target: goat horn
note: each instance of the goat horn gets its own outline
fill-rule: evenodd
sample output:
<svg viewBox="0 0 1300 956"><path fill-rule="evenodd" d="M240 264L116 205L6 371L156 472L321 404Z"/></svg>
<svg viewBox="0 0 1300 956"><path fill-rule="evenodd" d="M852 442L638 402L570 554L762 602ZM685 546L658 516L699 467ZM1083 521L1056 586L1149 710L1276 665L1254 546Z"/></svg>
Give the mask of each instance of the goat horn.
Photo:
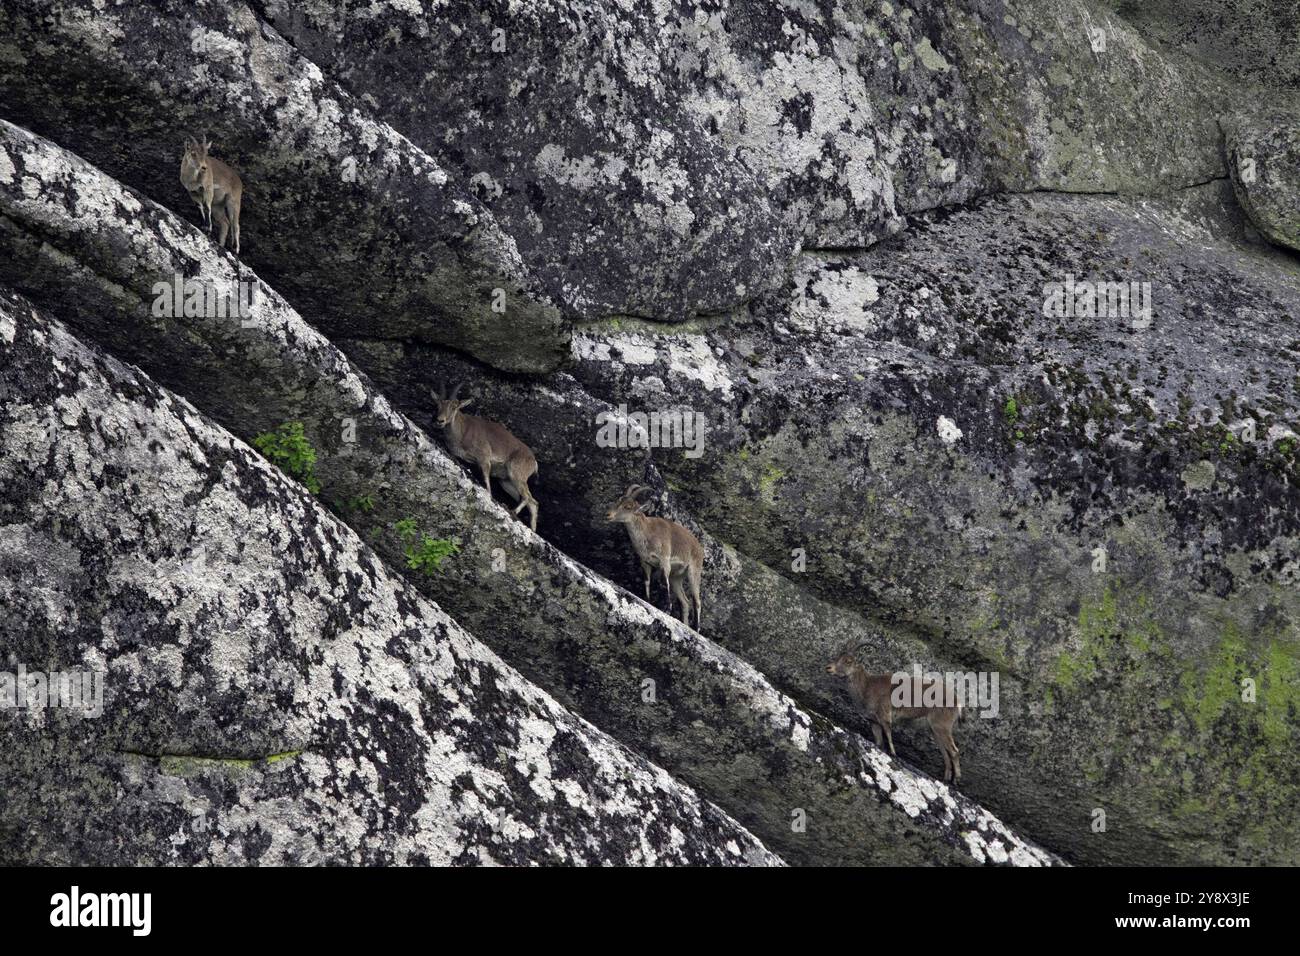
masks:
<svg viewBox="0 0 1300 956"><path fill-rule="evenodd" d="M449 400L455 400L459 395L460 390L464 382L458 382L454 387L452 392L450 396L449 395Z"/></svg>

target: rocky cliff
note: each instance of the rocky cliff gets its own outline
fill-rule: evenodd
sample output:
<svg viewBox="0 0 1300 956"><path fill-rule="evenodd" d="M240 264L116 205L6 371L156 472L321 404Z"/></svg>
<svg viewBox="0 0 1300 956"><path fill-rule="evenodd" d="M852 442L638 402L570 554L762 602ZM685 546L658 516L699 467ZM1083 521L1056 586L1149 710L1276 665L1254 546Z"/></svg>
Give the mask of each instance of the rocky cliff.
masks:
<svg viewBox="0 0 1300 956"><path fill-rule="evenodd" d="M124 863L752 863L780 862L748 832L666 773L559 706L390 571L358 536L254 452L138 371L79 342L62 326L9 295L0 305L0 392L3 396L4 644L8 656L53 674L94 668L106 684L102 713L5 709L5 787L0 802L0 840L7 861L49 864Z"/></svg>
<svg viewBox="0 0 1300 956"><path fill-rule="evenodd" d="M469 4L17 0L0 11L0 367L2 668L103 675L101 715L0 708L13 743L0 758L0 859L36 862L756 863L1299 863L1300 715L1298 264L1287 53L1263 79L1214 46L1189 42L1180 14L1079 0L955 0L942 4L599 3ZM957 730L965 777L950 788L924 724L898 733L899 760L871 744L869 723L825 665L850 646L875 671L923 668L998 677L996 708L969 708ZM454 380L535 451L541 519L534 535L443 450L431 390ZM603 512L634 481L705 544L704 626L675 622ZM241 256L217 247L176 176L184 134L205 131L246 182ZM604 442L598 423L673 409L703 423L695 448ZM183 307L188 288L251 290L244 314ZM293 425L294 456L276 457L265 439ZM1260 45L1278 45L1247 18L1234 21ZM446 543L438 561L420 560L419 542Z"/></svg>

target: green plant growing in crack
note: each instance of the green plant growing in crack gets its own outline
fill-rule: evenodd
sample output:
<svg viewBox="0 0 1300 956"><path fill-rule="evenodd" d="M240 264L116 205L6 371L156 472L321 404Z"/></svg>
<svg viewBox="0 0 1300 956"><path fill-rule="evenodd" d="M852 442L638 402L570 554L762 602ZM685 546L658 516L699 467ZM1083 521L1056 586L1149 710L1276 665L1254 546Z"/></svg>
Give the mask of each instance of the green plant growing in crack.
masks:
<svg viewBox="0 0 1300 956"><path fill-rule="evenodd" d="M420 531L414 518L404 518L394 523L394 529L403 543L408 568L419 572L427 576L433 576L447 557L459 551L458 545L450 539L437 539Z"/></svg>
<svg viewBox="0 0 1300 956"><path fill-rule="evenodd" d="M321 492L321 483L315 474L316 452L306 438L302 422L292 421L281 424L275 431L260 434L254 438L253 445L267 460L298 481L314 495Z"/></svg>
<svg viewBox="0 0 1300 956"><path fill-rule="evenodd" d="M335 502L335 509L346 514L367 515L374 510L374 494L355 494L351 498L347 498L340 502Z"/></svg>
<svg viewBox="0 0 1300 956"><path fill-rule="evenodd" d="M1026 435L1024 428L1027 423L1025 422L1020 400L1014 394L1006 400L1002 410L1003 418L1007 426L1013 433L1015 440L1020 441L1025 439Z"/></svg>
<svg viewBox="0 0 1300 956"><path fill-rule="evenodd" d="M1013 396L1008 398L1003 408L1003 414L1008 426L1015 427L1020 415L1018 400Z"/></svg>

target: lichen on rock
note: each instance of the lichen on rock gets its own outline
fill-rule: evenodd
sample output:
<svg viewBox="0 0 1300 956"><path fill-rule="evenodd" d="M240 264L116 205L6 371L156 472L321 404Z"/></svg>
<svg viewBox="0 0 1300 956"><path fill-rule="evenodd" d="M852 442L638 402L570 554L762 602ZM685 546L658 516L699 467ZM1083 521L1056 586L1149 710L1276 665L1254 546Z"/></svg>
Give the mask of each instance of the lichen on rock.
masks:
<svg viewBox="0 0 1300 956"><path fill-rule="evenodd" d="M5 665L94 667L111 678L99 720L48 711L0 712L16 743L0 759L6 774L56 767L44 790L0 788L0 854L25 862L296 863L1295 864L1300 677L1297 663L1300 413L1294 64L1278 2L987 0L881 3L652 0L409 3L14 0L0 9L0 539ZM869 722L825 666L848 649L879 674L915 666L1001 677L998 713L962 717L963 781L949 788L926 728L898 729L899 759L868 742ZM431 392L455 381L536 453L537 535L442 449ZM706 551L703 626L682 626L604 512L631 482L651 488L657 512L690 528ZM205 132L246 182L241 256L217 248L175 173L182 136ZM608 442L597 423L644 412L691 415L696 444ZM247 311L210 310L224 287L248 293Z"/></svg>
<svg viewBox="0 0 1300 956"><path fill-rule="evenodd" d="M6 788L0 798L0 851L8 862L285 864L478 863L774 864L781 861L735 822L665 773L560 707L393 574L358 537L246 447L140 373L81 344L62 327L6 293L0 311L11 334L0 348L3 531L4 669L23 664L32 671L94 670L102 683L102 713L94 718L57 710L4 708L3 776L40 784Z"/></svg>

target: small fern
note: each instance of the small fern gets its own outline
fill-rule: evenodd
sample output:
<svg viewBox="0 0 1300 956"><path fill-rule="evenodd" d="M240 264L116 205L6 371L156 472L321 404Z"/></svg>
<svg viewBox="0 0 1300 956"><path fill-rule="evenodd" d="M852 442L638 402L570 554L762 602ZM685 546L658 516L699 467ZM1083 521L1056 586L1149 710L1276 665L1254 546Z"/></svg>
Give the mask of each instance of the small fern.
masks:
<svg viewBox="0 0 1300 956"><path fill-rule="evenodd" d="M347 510L358 513L367 514L374 510L375 504L373 496L369 495L360 495L349 499L346 504Z"/></svg>
<svg viewBox="0 0 1300 956"><path fill-rule="evenodd" d="M420 532L414 518L405 518L394 523L394 529L404 544L408 568L429 576L435 575L443 560L460 550L454 541L447 539L436 539L429 535Z"/></svg>
<svg viewBox="0 0 1300 956"><path fill-rule="evenodd" d="M258 435L253 441L253 445L261 454L287 474L295 478L313 494L320 494L321 484L314 472L317 457L315 450L305 438L303 423L295 421L281 424L275 431Z"/></svg>

